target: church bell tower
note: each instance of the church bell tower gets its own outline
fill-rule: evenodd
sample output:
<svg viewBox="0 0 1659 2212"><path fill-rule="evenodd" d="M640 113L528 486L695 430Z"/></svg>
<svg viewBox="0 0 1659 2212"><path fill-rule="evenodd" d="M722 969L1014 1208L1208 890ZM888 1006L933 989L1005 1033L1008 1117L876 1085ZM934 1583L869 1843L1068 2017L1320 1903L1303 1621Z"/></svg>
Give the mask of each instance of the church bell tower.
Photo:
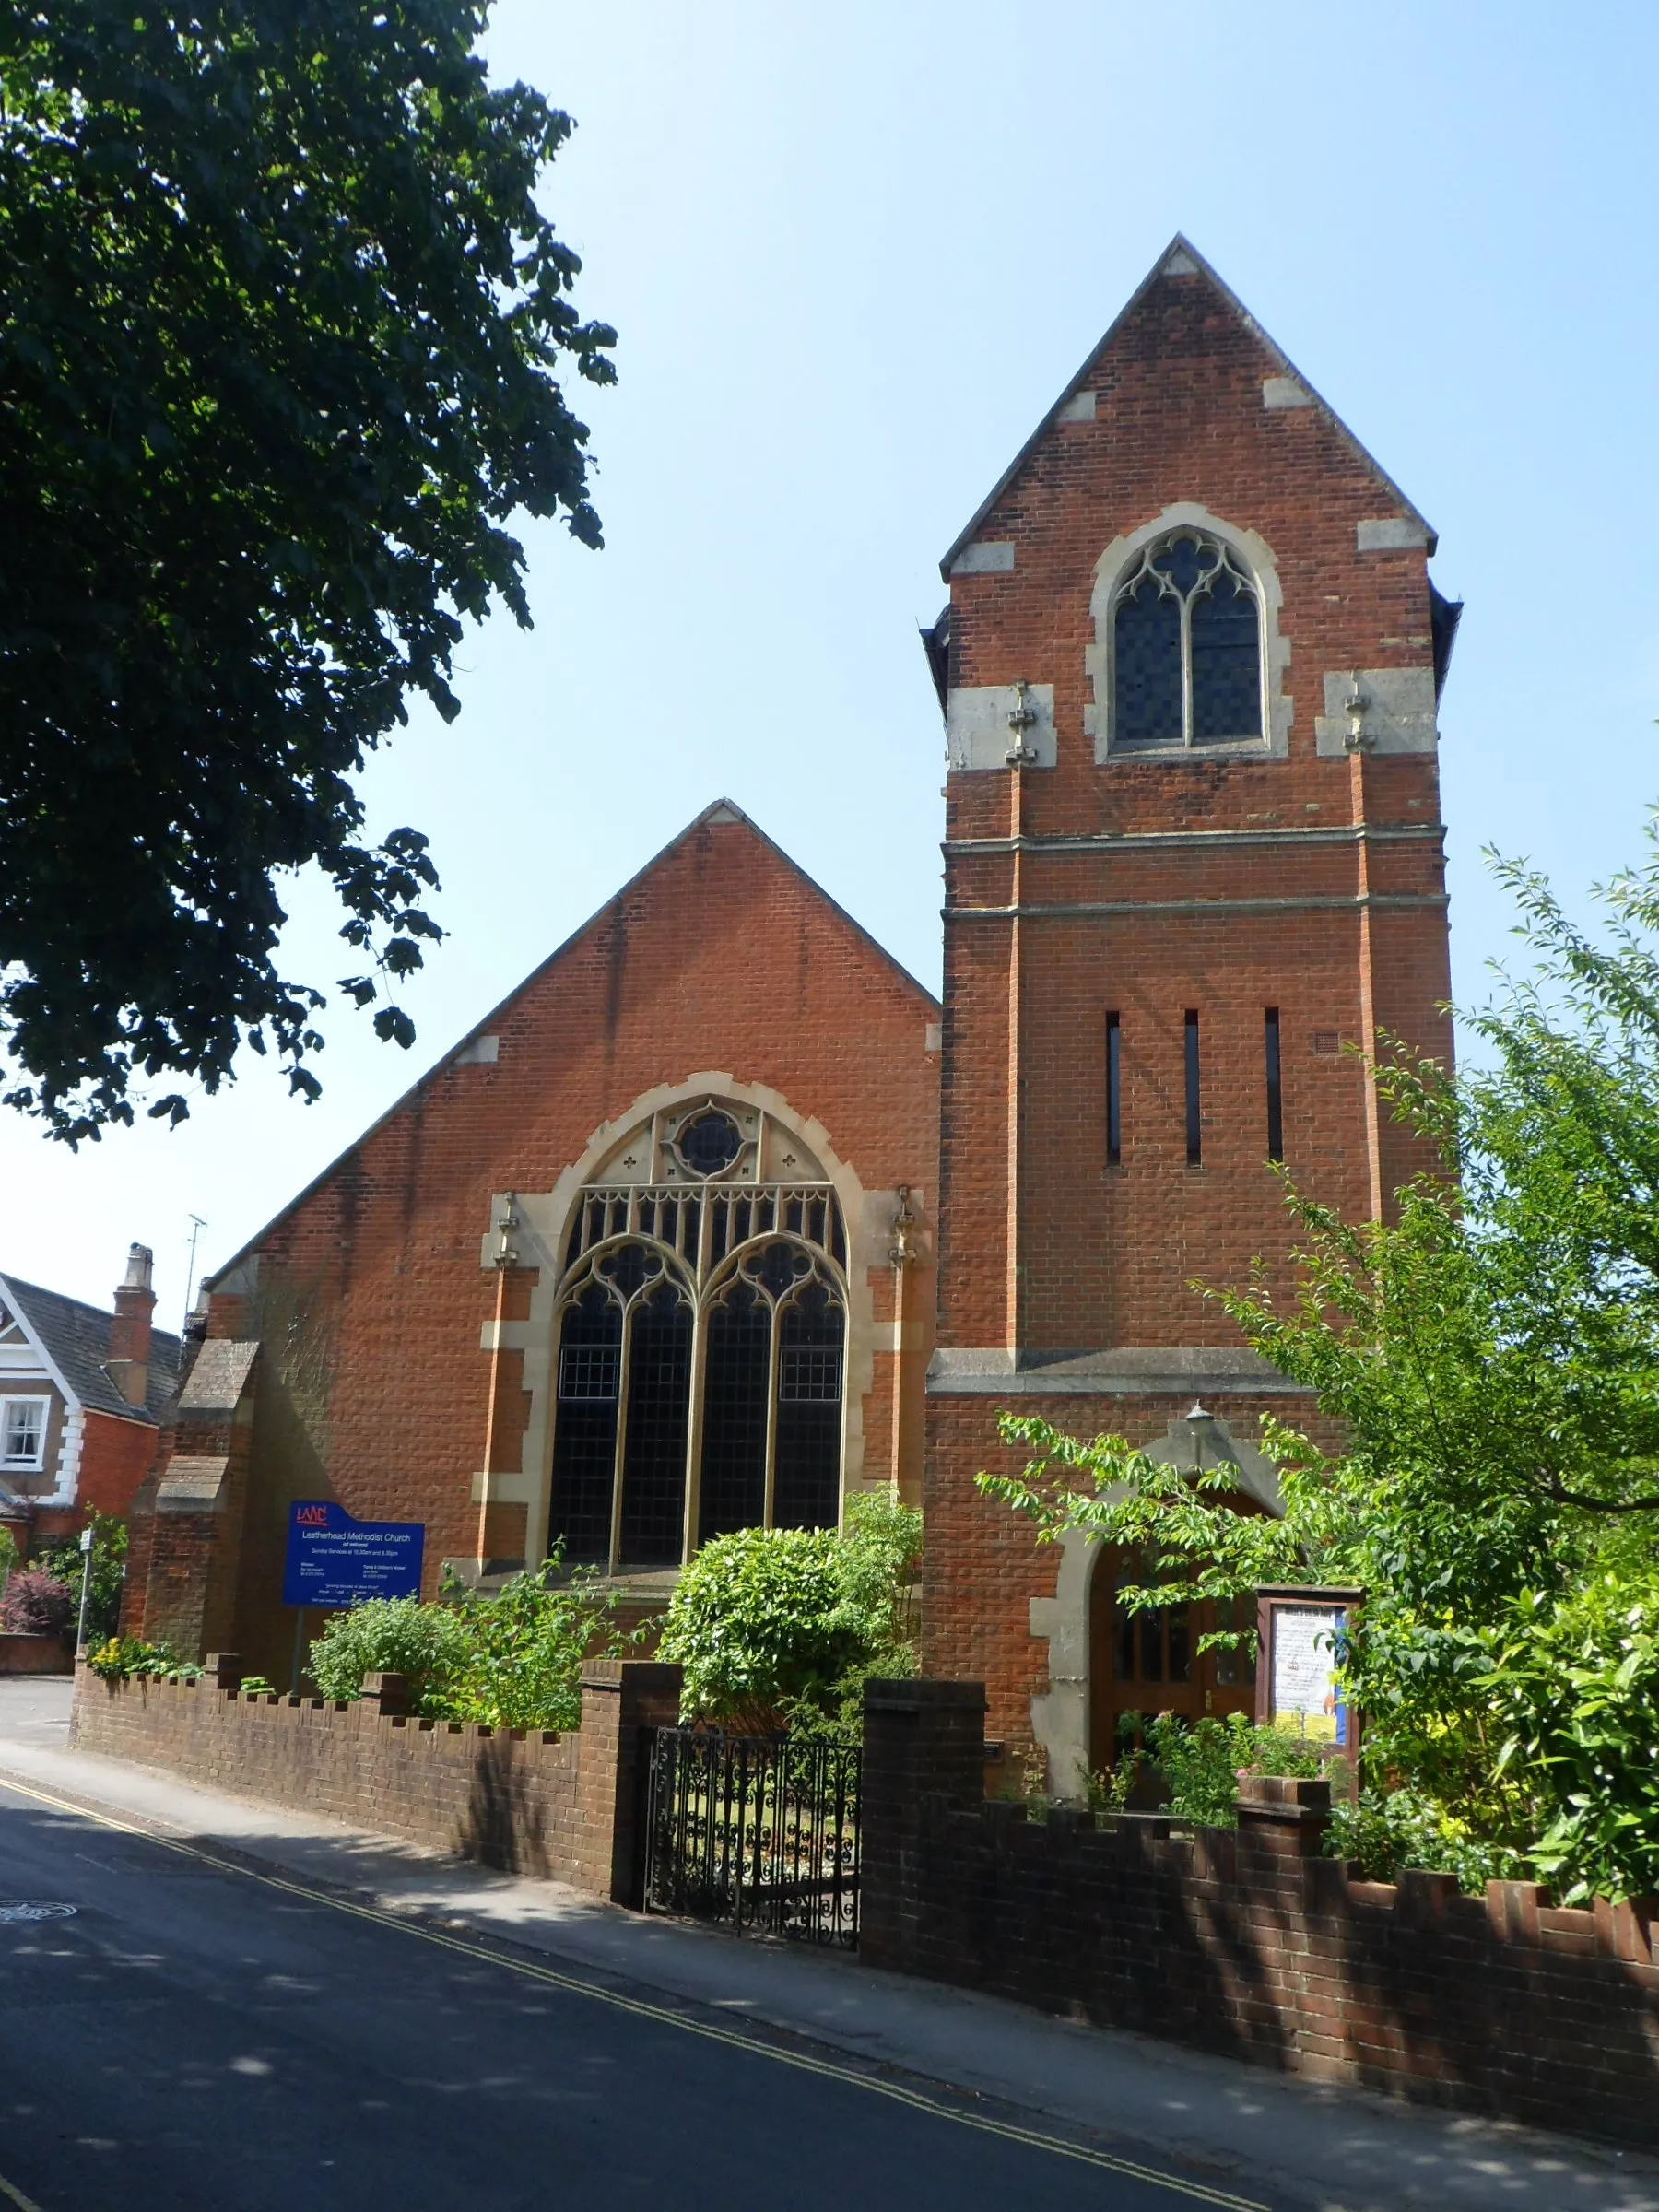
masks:
<svg viewBox="0 0 1659 2212"><path fill-rule="evenodd" d="M1003 1407L1041 1413L1075 1433L1119 1432L1171 1454L1235 1458L1271 1511L1273 1477L1254 1449L1262 1412L1312 1420L1314 1408L1245 1350L1227 1316L1191 1286L1241 1284L1257 1256L1281 1265L1289 1232L1273 1162L1351 1218L1382 1216L1415 1165L1408 1138L1381 1112L1366 1058L1383 1031L1437 1056L1449 1054L1447 931L1436 712L1458 612L1430 582L1430 526L1189 243L1177 238L945 556L950 603L925 641L947 720L947 761L938 1347L928 1377L928 1671L987 1680L993 1735L1047 1749L1051 1786L1067 1793L1102 1755L1111 1712L1143 1686L1113 1677L1110 1613L1086 1547L1034 1550L1027 1526L974 1490L975 1473L1007 1464L995 1427ZM1187 1659L1194 1710L1222 1710ZM1170 1679L1156 1702L1181 1707Z"/></svg>

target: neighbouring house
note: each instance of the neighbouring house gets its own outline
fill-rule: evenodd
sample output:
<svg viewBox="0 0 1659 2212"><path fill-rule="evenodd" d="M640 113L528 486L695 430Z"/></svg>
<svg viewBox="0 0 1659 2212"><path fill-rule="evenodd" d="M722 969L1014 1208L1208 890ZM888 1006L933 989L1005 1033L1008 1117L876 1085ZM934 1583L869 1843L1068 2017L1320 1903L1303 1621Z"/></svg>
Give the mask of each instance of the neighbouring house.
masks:
<svg viewBox="0 0 1659 2212"><path fill-rule="evenodd" d="M1415 1162L1363 1056L1381 1029L1425 1053L1451 1052L1438 708L1459 611L1429 578L1435 536L1422 516L1190 244L1174 241L945 556L949 604L923 639L946 735L944 992L939 1005L732 805L712 806L206 1284L170 1453L135 1507L126 1625L283 1673L294 1627L280 1600L285 1526L296 1500L425 1525L428 1590L446 1561L475 1579L563 1550L649 1597L710 1535L751 1524L832 1524L856 1488L891 1481L925 1503L924 1659L929 1673L986 1682L993 1735L1043 1750L1052 1789L1075 1794L1128 1707L1222 1712L1253 1700L1227 1653L1200 1653L1201 1608L1131 1620L1114 1602L1125 1563L1080 1539L1042 1547L973 1477L1007 1463L996 1419L1005 1406L1129 1437L1184 1465L1237 1465L1241 1511L1275 1511L1275 1477L1255 1446L1264 1411L1318 1429L1313 1403L1242 1348L1228 1318L1193 1288L1288 1266L1277 1162L1349 1217L1381 1216Z"/></svg>
<svg viewBox="0 0 1659 2212"><path fill-rule="evenodd" d="M112 1312L0 1273L0 1520L11 1528L22 1549L74 1534L84 1524L88 1507L124 1518L157 1461L165 1415L177 1388L181 1339L153 1328L152 1253L135 1242Z"/></svg>

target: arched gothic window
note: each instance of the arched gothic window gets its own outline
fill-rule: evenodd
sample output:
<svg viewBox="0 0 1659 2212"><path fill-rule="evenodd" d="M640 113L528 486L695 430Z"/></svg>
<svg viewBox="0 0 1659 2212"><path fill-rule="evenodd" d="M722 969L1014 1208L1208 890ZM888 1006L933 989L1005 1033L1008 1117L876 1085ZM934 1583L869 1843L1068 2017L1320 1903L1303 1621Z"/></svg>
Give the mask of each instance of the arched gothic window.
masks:
<svg viewBox="0 0 1659 2212"><path fill-rule="evenodd" d="M1120 580L1112 595L1112 751L1171 749L1261 740L1263 734L1261 614L1257 586L1221 540L1192 525L1182 525L1149 543Z"/></svg>
<svg viewBox="0 0 1659 2212"><path fill-rule="evenodd" d="M845 1235L834 1190L796 1137L759 1111L709 1099L656 1117L614 1149L574 1207L560 1291L549 1546L562 1538L567 1559L620 1570L671 1567L708 1537L747 1526L833 1526L839 1517L846 1335Z"/></svg>

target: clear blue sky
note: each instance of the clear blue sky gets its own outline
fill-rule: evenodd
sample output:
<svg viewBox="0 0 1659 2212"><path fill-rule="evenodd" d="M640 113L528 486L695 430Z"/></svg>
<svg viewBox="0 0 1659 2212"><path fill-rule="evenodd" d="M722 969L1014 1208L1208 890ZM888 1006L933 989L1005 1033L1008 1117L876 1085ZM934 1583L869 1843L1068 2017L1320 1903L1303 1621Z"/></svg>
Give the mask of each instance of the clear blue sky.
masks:
<svg viewBox="0 0 1659 2212"><path fill-rule="evenodd" d="M1658 795L1659 636L1652 517L1659 511L1659 233L1652 214L1659 11L1647 6L1186 6L858 0L833 9L663 0L582 6L501 0L489 40L496 72L534 81L580 123L545 196L585 265L580 304L618 326L617 390L583 393L607 547L593 556L553 529L530 531L534 632L498 618L465 645L458 725L421 722L373 765L367 788L381 829L409 820L434 835L450 938L406 995L420 1038L406 1055L336 1005L320 1106L302 1108L259 1065L172 1135L148 1126L71 1156L9 1115L0 1121L0 1268L104 1300L133 1238L156 1247L162 1318L177 1323L190 1212L206 1217L206 1261L223 1259L712 796L734 797L930 985L937 982L942 731L914 630L943 601L936 559L1174 230L1185 230L1441 533L1436 580L1468 606L1441 716L1457 992L1476 996L1509 921L1478 861L1483 843L1534 856L1571 899L1639 850L1644 806ZM296 891L292 958L324 984L348 970L320 900Z"/></svg>

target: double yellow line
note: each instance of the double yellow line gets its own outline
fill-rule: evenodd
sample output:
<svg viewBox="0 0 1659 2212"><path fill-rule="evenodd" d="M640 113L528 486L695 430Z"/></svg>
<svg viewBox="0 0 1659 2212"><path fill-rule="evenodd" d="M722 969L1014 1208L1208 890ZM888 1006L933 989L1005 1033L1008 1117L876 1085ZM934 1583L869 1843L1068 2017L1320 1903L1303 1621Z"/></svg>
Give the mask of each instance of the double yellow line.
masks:
<svg viewBox="0 0 1659 2212"><path fill-rule="evenodd" d="M216 1856L211 1852L33 1787L0 1771L0 1788L195 1861L206 1866L292 1896L655 2023L818 2077L848 2085L938 2119L1158 2187L1194 2202L1232 2212L1270 2212L1270 2207L1247 2198L1100 2151L959 2108L914 2088L629 1996L593 1982L450 1933L421 1920L388 1912L281 1876ZM42 2212L41 2207L0 2175L0 2194L20 2212Z"/></svg>

